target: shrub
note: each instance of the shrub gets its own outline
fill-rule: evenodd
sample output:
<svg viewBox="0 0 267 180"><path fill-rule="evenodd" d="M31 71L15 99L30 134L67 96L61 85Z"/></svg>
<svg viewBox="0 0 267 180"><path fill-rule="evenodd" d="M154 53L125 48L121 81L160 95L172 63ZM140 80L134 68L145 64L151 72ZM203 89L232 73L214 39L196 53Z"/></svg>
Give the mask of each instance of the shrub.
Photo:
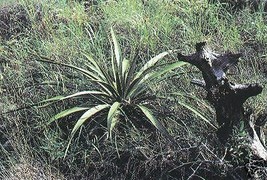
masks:
<svg viewBox="0 0 267 180"><path fill-rule="evenodd" d="M107 121L108 137L112 139L112 130L118 121L121 114L127 116L127 109L140 110L144 116L146 118L164 135L168 138L173 141L172 138L160 121L155 118L149 107L146 106L144 102L146 102L150 99L149 90L149 83L156 80L159 80L162 75L172 70L185 65L185 63L180 62L157 64L161 59L173 52L174 51L167 51L159 54L151 59L138 70L137 69L137 55L131 61L123 57L113 29L111 27L112 47L112 51L114 54L111 59L111 67L102 65L87 54L83 54L88 59L87 69L78 67L76 66L53 61L47 57L39 56L39 61L50 63L67 67L74 69L87 77L89 81L95 85L96 89L92 90L78 92L68 96L59 96L48 99L42 102L52 102L61 101L74 98L85 98L83 97L95 98L98 100L96 105L88 107L77 106L63 111L55 115L49 122L50 123L74 113L81 112L85 112L78 120L72 130L70 139L66 151L67 152L72 139L77 131L84 123L95 115L108 110L106 116Z"/></svg>

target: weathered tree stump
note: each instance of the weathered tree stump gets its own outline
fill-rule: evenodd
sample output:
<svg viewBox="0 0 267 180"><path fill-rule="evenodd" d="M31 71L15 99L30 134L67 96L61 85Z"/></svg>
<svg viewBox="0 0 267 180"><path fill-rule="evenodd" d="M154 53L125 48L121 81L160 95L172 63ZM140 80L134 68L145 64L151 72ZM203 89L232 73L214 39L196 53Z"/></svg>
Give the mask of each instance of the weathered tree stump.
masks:
<svg viewBox="0 0 267 180"><path fill-rule="evenodd" d="M206 43L202 42L196 44L196 53L187 56L179 53L177 57L181 60L196 66L202 73L204 80L205 81L195 80L191 82L204 88L207 92L207 99L214 107L216 111L216 117L219 127L217 131L217 135L220 141L225 144L229 141L229 138L232 134L234 128L242 121L244 122L244 127L248 137L249 142L248 146L254 154L258 157L267 161L267 153L266 149L261 141L259 133L255 127L259 127L259 123L251 118L245 115L243 104L249 97L259 95L262 91L262 86L256 83L254 84L237 84L230 82L226 76L227 70L232 66L238 63L238 60L241 56L241 54L225 53L227 54L218 54L213 52L205 47Z"/></svg>

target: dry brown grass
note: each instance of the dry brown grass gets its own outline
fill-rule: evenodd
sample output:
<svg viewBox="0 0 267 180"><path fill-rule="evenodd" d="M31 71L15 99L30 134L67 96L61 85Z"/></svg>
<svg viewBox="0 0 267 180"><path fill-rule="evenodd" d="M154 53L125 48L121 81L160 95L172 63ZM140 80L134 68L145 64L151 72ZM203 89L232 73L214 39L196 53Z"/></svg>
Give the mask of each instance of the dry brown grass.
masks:
<svg viewBox="0 0 267 180"><path fill-rule="evenodd" d="M11 180L62 180L66 178L62 177L64 176L57 173L53 172L53 170L48 167L44 167L38 162L27 162L27 160L23 160L19 163L15 164L9 169L4 170L4 172L0 173L0 179Z"/></svg>

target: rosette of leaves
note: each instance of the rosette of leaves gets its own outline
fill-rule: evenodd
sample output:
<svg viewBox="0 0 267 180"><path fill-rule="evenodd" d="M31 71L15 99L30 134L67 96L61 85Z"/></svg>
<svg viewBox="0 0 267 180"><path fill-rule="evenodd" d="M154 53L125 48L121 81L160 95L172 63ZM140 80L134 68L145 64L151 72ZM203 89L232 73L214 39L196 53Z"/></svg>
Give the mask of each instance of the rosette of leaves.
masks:
<svg viewBox="0 0 267 180"><path fill-rule="evenodd" d="M77 106L63 111L57 114L51 119L49 123L53 122L71 114L79 112L84 112L80 118L77 121L72 131L69 143L67 147L68 148L72 139L79 128L87 121L91 119L94 115L103 111L107 112L106 117L107 122L108 136L112 139L112 130L118 121L118 114L123 114L127 113L122 109L132 108L139 109L146 119L164 135L170 139L172 138L162 124L152 113L151 109L144 105L145 100L148 98L147 93L149 90L148 84L153 81L158 80L167 72L187 64L183 62L179 62L159 64L158 62L166 56L173 52L171 51L167 51L159 54L148 61L140 68L138 70L136 62L137 58L133 58L131 61L123 57L113 29L111 27L112 47L113 56L111 59L111 66L103 66L97 61L88 55L84 54L88 61L88 64L86 69L71 65L52 61L48 58L39 56L41 61L68 67L77 71L86 76L91 83L96 84L97 89L79 92L65 97L60 96L45 100L46 102L61 101L73 98L85 97L86 96L95 97L102 102L92 107L85 107Z"/></svg>

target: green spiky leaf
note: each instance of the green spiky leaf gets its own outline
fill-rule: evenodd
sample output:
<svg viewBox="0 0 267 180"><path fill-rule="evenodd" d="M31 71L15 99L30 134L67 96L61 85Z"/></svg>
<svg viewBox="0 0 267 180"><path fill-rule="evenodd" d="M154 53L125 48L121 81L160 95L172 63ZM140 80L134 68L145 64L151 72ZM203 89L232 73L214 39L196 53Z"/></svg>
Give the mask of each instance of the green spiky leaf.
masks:
<svg viewBox="0 0 267 180"><path fill-rule="evenodd" d="M111 32L112 40L114 45L114 49L116 61L117 63L117 67L120 67L121 65L121 52L118 41L117 40L116 36L112 27L111 28Z"/></svg>
<svg viewBox="0 0 267 180"><path fill-rule="evenodd" d="M120 107L121 103L117 102L115 102L111 107L108 113L107 120L107 125L109 137L111 138L112 132L112 128L115 126L116 120L115 116L117 112Z"/></svg>
<svg viewBox="0 0 267 180"><path fill-rule="evenodd" d="M198 110L191 106L182 102L178 101L178 103L188 109L192 112L198 116L212 127L215 129L217 129L217 127L210 122L205 116L201 114Z"/></svg>
<svg viewBox="0 0 267 180"><path fill-rule="evenodd" d="M140 77L134 81L132 83L130 87L129 91L127 95L129 95L126 97L136 96L141 93L142 93L141 89L145 90L144 86L147 86L146 82L148 81L150 82L168 72L175 69L187 64L188 63L182 62L176 62L174 63L163 66L164 67L156 71L150 72L152 73L140 75Z"/></svg>
<svg viewBox="0 0 267 180"><path fill-rule="evenodd" d="M158 61L162 59L167 55L170 55L168 54L175 52L173 51L165 51L167 52L163 52L154 57L145 64L143 66L139 71L136 76L136 78L137 78L142 75L143 72L151 68L153 68L153 67Z"/></svg>
<svg viewBox="0 0 267 180"><path fill-rule="evenodd" d="M74 113L87 110L90 108L82 107L74 107L69 109L68 109L61 112L52 117L49 121L48 124L50 124L55 121L59 119L67 116Z"/></svg>
<svg viewBox="0 0 267 180"><path fill-rule="evenodd" d="M104 109L108 108L109 106L108 104L104 104L102 105L98 105L94 107L91 108L82 115L76 123L73 129L72 130L71 134L70 139L65 152L65 156L63 157L65 157L69 148L71 141L73 138L76 132L85 122L87 120L97 113L103 110Z"/></svg>
<svg viewBox="0 0 267 180"><path fill-rule="evenodd" d="M173 142L174 142L174 140L172 136L170 135L166 129L159 120L155 118L151 111L146 107L142 105L138 105L138 106L150 122L164 135Z"/></svg>

